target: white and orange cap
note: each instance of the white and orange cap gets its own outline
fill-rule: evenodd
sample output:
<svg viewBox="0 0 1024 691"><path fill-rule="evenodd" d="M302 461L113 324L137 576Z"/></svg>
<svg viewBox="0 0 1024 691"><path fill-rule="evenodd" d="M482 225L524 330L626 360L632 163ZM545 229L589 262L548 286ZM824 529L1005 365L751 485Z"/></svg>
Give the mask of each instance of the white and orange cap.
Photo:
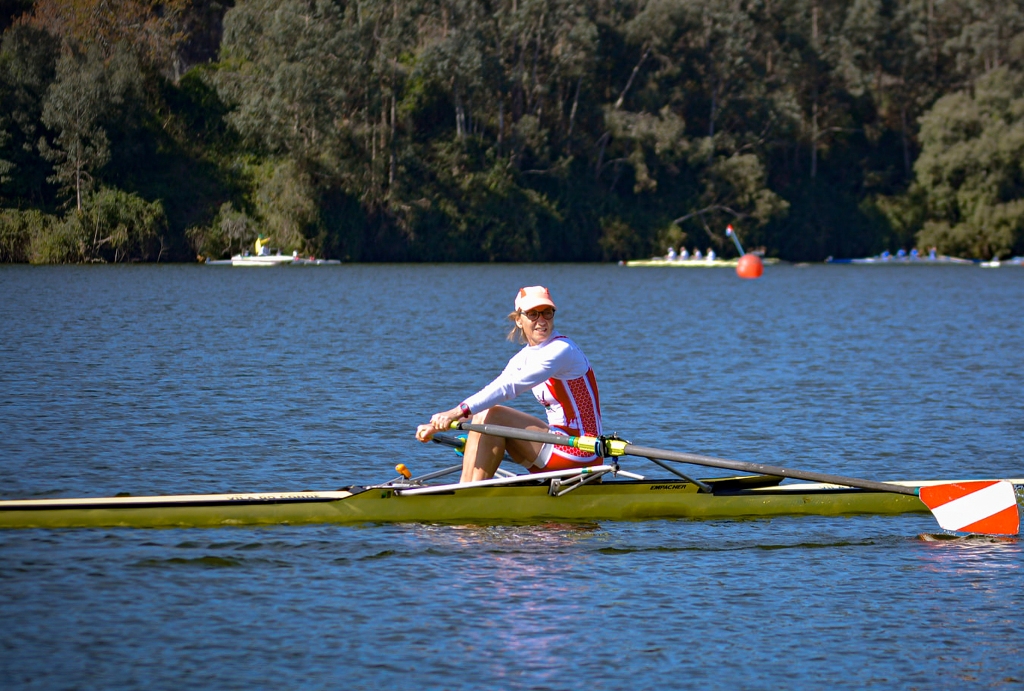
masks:
<svg viewBox="0 0 1024 691"><path fill-rule="evenodd" d="M520 289L515 300L515 307L517 311L522 312L536 309L543 306L549 306L553 309L557 309L551 298L550 294L547 288L542 286L531 286Z"/></svg>

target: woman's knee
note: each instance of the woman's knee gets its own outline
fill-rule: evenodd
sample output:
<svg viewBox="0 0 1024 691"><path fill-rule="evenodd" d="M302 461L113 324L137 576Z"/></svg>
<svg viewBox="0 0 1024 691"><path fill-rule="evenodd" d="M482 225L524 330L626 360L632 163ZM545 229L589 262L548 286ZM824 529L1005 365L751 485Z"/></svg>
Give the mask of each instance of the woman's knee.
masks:
<svg viewBox="0 0 1024 691"><path fill-rule="evenodd" d="M499 422L503 419L503 410L508 410L502 406L495 406L475 414L471 417L474 424L485 424Z"/></svg>

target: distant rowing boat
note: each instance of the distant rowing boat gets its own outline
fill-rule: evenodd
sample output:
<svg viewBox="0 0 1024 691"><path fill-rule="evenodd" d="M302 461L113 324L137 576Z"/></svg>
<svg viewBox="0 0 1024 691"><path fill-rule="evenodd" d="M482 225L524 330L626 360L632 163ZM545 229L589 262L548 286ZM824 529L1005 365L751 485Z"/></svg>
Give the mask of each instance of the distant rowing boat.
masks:
<svg viewBox="0 0 1024 691"><path fill-rule="evenodd" d="M652 258L644 260L632 260L619 262L620 266L635 267L660 267L683 268L736 268L740 259L678 259ZM771 258L763 258L763 264L777 264L779 259Z"/></svg>
<svg viewBox="0 0 1024 691"><path fill-rule="evenodd" d="M1004 266L1024 266L1024 257L1013 257L1015 258L1003 260L995 259L985 262L981 262L979 266L986 268L998 268Z"/></svg>
<svg viewBox="0 0 1024 691"><path fill-rule="evenodd" d="M341 261L337 260L320 259L313 257L302 257L295 253L288 255L277 254L259 255L244 254L234 255L230 260L213 260L207 259L205 263L209 265L224 265L248 267L300 266L338 265Z"/></svg>
<svg viewBox="0 0 1024 691"><path fill-rule="evenodd" d="M887 252L880 255L864 258L842 259L826 258L825 263L843 264L892 265L967 265L976 264L974 260L944 255L926 256L906 254L899 254L893 255Z"/></svg>

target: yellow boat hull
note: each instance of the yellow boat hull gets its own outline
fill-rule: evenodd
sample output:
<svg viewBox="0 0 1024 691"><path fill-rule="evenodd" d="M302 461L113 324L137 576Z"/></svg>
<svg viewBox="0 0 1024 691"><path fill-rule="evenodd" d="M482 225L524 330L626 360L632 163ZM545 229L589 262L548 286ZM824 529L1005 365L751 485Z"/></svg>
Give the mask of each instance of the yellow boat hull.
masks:
<svg viewBox="0 0 1024 691"><path fill-rule="evenodd" d="M614 481L584 485L561 497L549 496L547 485L523 485L465 488L438 494L403 496L390 487L356 488L352 491L276 493L8 501L0 502L0 528L141 527L209 527L241 525L392 522L482 523L586 522L616 520L745 518L790 515L896 514L928 511L917 497L804 483L709 493L699 492L696 485L680 480L643 481Z"/></svg>
<svg viewBox="0 0 1024 691"><path fill-rule="evenodd" d="M672 260L661 258L654 258L642 260L630 260L619 263L628 267L659 267L682 268L734 268L738 266L739 259L690 259L682 260L678 259ZM762 258L763 264L767 265L779 263L777 258Z"/></svg>

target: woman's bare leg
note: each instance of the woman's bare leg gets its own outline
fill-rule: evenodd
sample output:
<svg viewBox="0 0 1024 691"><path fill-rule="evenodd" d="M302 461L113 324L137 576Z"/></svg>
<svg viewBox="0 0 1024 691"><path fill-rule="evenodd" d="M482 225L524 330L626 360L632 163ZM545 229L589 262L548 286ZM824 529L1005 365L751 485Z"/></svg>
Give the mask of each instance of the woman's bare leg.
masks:
<svg viewBox="0 0 1024 691"><path fill-rule="evenodd" d="M528 467L537 457L542 447L540 443L469 432L465 448L461 481L466 482L482 480L492 478L506 451L516 462ZM541 431L549 431L547 424L538 418L514 409L503 406L496 406L473 416L472 422L476 424L489 424Z"/></svg>

